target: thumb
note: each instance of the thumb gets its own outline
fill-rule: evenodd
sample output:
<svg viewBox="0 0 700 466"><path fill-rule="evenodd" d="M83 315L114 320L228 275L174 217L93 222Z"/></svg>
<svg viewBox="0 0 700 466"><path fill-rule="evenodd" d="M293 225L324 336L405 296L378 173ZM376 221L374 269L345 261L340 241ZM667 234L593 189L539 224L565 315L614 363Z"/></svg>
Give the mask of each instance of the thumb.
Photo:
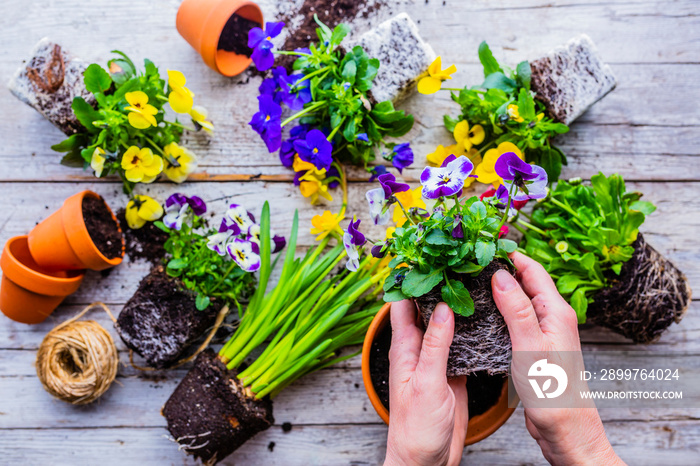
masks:
<svg viewBox="0 0 700 466"><path fill-rule="evenodd" d="M430 381L435 381L446 380L447 362L449 354L449 349L453 339L454 331L454 315L452 310L444 303L439 303L436 307L432 315L427 329L424 336L418 363L416 371L420 373L423 380Z"/></svg>
<svg viewBox="0 0 700 466"><path fill-rule="evenodd" d="M507 325L514 351L538 350L541 345L542 333L532 302L512 275L504 270L499 270L492 276L492 287L494 300Z"/></svg>

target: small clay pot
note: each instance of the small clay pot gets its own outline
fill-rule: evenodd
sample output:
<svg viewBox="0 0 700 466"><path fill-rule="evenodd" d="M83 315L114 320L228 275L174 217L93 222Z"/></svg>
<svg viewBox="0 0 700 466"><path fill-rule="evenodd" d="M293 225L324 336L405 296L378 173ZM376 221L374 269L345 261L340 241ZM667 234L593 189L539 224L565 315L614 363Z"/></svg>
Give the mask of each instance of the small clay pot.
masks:
<svg viewBox="0 0 700 466"><path fill-rule="evenodd" d="M27 236L18 236L7 241L0 258L0 266L3 272L0 288L0 309L7 317L18 322L29 324L35 324L44 321L66 297L78 289L84 277L84 271L48 271L37 264L32 257L29 250Z"/></svg>
<svg viewBox="0 0 700 466"><path fill-rule="evenodd" d="M262 27L264 23L262 12L257 4L251 1L241 0L184 0L179 7L176 19L176 26L179 33L202 57L204 61L209 67L225 76L234 76L240 74L252 63L252 59L244 55L218 49L219 40L226 24L234 13L244 18L257 23Z"/></svg>
<svg viewBox="0 0 700 466"><path fill-rule="evenodd" d="M47 270L57 271L89 269L98 271L113 267L121 263L124 255L124 241L122 237L121 256L110 259L101 253L91 238L84 221L82 205L84 196L101 197L96 193L87 190L67 198L62 207L40 223L30 232L28 237L29 249L33 258L40 267ZM109 211L121 235L121 229L114 213Z"/></svg>
<svg viewBox="0 0 700 466"><path fill-rule="evenodd" d="M364 386L372 405L377 413L385 423L389 424L390 415L388 410L383 404L376 392L371 378L370 365L371 348L375 339L390 321L390 315L391 303L387 303L379 311L368 328L364 341L362 351L362 373ZM469 419L465 445L470 445L478 442L488 437L501 427L510 417L515 409L509 407L508 392L508 384L504 383L501 394L496 403L486 411ZM519 402L516 396L514 405Z"/></svg>

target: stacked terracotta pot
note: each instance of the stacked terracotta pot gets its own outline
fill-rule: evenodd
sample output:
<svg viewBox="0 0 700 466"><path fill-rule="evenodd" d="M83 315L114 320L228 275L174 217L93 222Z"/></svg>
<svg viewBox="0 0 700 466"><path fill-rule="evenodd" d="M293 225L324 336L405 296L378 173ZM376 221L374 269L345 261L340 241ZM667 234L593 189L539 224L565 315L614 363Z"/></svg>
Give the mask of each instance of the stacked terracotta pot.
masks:
<svg viewBox="0 0 700 466"><path fill-rule="evenodd" d="M35 324L44 321L66 297L78 289L84 277L86 269L103 270L117 265L123 261L124 245L122 237L121 254L117 257L110 259L101 253L90 236L83 217L82 204L86 196L101 199L99 195L91 191L84 191L67 198L62 207L36 226L28 235L14 237L6 242L0 260L0 267L3 273L0 288L0 310L8 317L18 322L29 324ZM118 227L116 218L110 209L111 214Z"/></svg>

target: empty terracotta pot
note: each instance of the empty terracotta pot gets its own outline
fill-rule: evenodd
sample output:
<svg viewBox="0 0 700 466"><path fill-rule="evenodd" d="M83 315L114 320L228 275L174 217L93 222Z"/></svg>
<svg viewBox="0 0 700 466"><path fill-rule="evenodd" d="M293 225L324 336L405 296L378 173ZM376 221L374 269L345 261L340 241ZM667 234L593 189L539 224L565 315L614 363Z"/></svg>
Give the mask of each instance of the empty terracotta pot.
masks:
<svg viewBox="0 0 700 466"><path fill-rule="evenodd" d="M377 394L371 378L370 365L371 347L375 339L390 321L390 315L391 303L386 303L376 315L369 327L364 340L362 352L362 373L364 386L374 409L386 424L389 424L390 415L389 411L384 405ZM510 417L515 409L509 407L508 392L508 384L504 383L500 396L495 404L486 411L469 419L465 445L470 445L478 442L488 437L501 427ZM519 402L516 397L514 405Z"/></svg>
<svg viewBox="0 0 700 466"><path fill-rule="evenodd" d="M251 1L241 0L184 0L179 7L176 19L176 26L179 33L202 57L205 63L211 68L225 76L234 76L243 72L253 61L245 55L239 54L218 49L219 40L227 22L234 13L253 22L263 25L263 17L262 12L257 4Z"/></svg>
<svg viewBox="0 0 700 466"><path fill-rule="evenodd" d="M18 236L7 241L0 258L0 267L3 273L0 285L0 309L7 317L18 322L29 324L35 324L44 321L66 297L78 289L84 277L84 271L50 271L43 268L36 263L30 254L27 236Z"/></svg>
<svg viewBox="0 0 700 466"><path fill-rule="evenodd" d="M90 269L100 271L117 265L122 262L124 253L123 237L121 256L110 259L101 253L91 238L84 221L82 205L84 197L89 196L101 199L99 195L91 191L86 190L67 198L62 207L40 223L30 232L28 237L29 249L36 263L44 269L53 271ZM120 233L119 223L111 210L111 215Z"/></svg>

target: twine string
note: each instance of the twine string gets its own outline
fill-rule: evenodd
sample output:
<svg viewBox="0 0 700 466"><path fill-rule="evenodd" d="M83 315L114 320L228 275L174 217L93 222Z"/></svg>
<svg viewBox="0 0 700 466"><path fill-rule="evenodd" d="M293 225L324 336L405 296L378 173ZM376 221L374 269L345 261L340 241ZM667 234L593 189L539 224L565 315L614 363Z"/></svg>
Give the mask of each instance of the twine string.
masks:
<svg viewBox="0 0 700 466"><path fill-rule="evenodd" d="M99 301L88 306L75 316L52 329L45 337L38 350L36 366L38 377L46 391L56 398L75 405L82 405L91 403L107 391L116 377L119 359L116 347L111 336L101 325L94 321L77 321L93 308L102 308L112 320L116 320L107 306Z"/></svg>

